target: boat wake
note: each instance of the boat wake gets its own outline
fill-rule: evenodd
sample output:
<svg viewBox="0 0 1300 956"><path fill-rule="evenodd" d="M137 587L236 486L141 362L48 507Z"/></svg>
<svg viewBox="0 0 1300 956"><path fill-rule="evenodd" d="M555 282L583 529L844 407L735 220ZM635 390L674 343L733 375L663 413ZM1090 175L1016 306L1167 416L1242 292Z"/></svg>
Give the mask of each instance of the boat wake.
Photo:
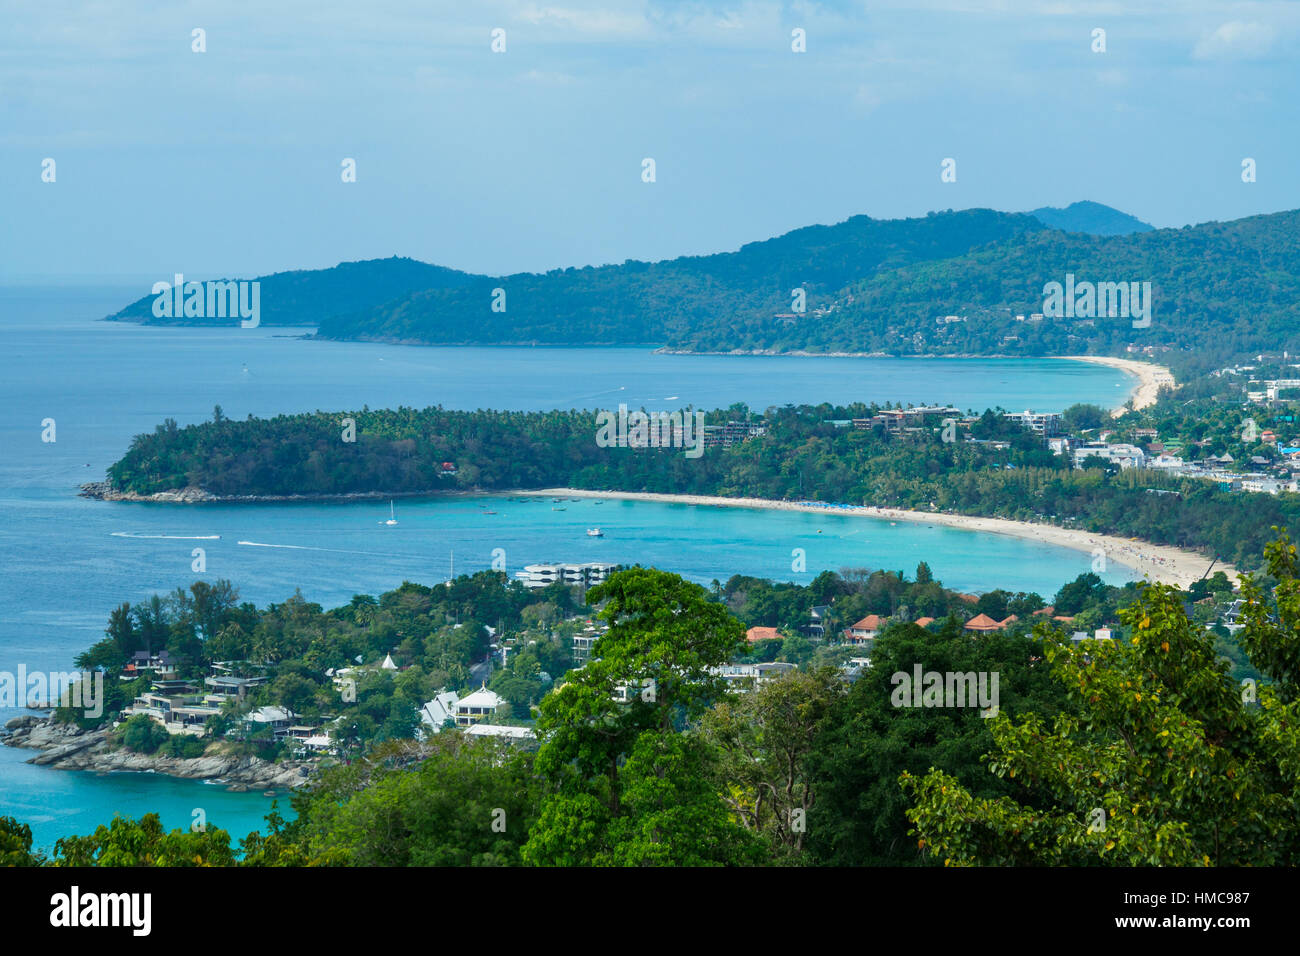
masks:
<svg viewBox="0 0 1300 956"><path fill-rule="evenodd" d="M360 555L390 558L400 558L405 556L391 553L382 553L344 549L338 549L310 546L265 543L241 540L236 543L242 546L276 549L299 550Z"/></svg>
<svg viewBox="0 0 1300 956"><path fill-rule="evenodd" d="M154 534L135 532L112 532L111 536L135 539L195 540L219 540L221 535L180 535Z"/></svg>

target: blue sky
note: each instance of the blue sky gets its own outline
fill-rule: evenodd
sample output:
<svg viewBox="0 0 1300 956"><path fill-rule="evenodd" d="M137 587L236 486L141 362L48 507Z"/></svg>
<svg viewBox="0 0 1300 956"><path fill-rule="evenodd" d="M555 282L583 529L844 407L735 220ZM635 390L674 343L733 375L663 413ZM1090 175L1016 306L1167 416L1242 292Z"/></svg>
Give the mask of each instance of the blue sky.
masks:
<svg viewBox="0 0 1300 956"><path fill-rule="evenodd" d="M4 4L0 34L0 283L49 276L157 278L255 274L398 254L478 272L499 273L727 250L798 227L860 214L889 218L978 206L1017 211L1087 198L1107 203L1163 227L1300 207L1300 3L1003 2L735 3L472 0L465 2L138 2ZM1242 157L1258 161L1258 182L1241 183ZM940 162L957 159L957 183L940 182ZM340 182L344 157L357 161L357 183ZM207 53L191 52L191 30L206 30ZM791 52L791 30L806 30L807 53ZM492 29L506 30L506 53L490 51ZM645 156L656 159L656 183L640 179ZM1094 28L1106 30L1106 52L1092 52ZM40 181L46 157L56 161L56 182Z"/></svg>

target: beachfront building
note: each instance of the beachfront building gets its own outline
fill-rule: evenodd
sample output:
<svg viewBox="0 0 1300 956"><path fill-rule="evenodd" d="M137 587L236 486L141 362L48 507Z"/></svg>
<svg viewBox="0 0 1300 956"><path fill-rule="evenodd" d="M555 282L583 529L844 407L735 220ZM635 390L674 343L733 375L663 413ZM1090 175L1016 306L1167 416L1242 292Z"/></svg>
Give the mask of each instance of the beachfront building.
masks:
<svg viewBox="0 0 1300 956"><path fill-rule="evenodd" d="M1073 466L1081 469L1089 458L1099 458L1116 464L1122 469L1147 467L1147 454L1139 447L1125 443L1109 443L1102 441L1085 443L1073 450Z"/></svg>
<svg viewBox="0 0 1300 956"><path fill-rule="evenodd" d="M271 677L262 673L248 673L252 671L259 671L263 669L244 661L221 661L211 663L212 674L204 679L204 684L208 689L209 696L227 700L243 700L251 690L268 682Z"/></svg>
<svg viewBox="0 0 1300 956"><path fill-rule="evenodd" d="M950 406L922 406L903 409L884 409L871 417L851 420L855 429L870 429L879 425L889 433L896 434L909 430L916 430L926 426L933 426L939 424L940 420L948 418L960 419L963 414L961 410Z"/></svg>
<svg viewBox="0 0 1300 956"><path fill-rule="evenodd" d="M175 674L175 664L168 651L162 650L157 652L145 651L139 651L135 652L125 666L123 675L124 679L133 679L147 673L151 673L160 678L164 678Z"/></svg>
<svg viewBox="0 0 1300 956"><path fill-rule="evenodd" d="M241 722L247 732L253 733L269 727L275 739L280 740L289 736L289 729L293 724L296 714L286 708L275 706L266 706L255 709L241 718Z"/></svg>
<svg viewBox="0 0 1300 956"><path fill-rule="evenodd" d="M714 447L729 447L754 437L759 437L766 434L767 426L765 422L742 422L730 421L723 425L704 425L704 444L705 448Z"/></svg>
<svg viewBox="0 0 1300 956"><path fill-rule="evenodd" d="M1042 413L1026 410L1022 412L1011 412L1003 413L1003 418L1016 422L1025 428L1045 438L1050 438L1060 434L1062 426L1061 415L1057 413Z"/></svg>
<svg viewBox="0 0 1300 956"><path fill-rule="evenodd" d="M516 575L527 588L541 588L556 583L590 585L601 583L617 568L616 564L600 562L588 562L572 564L561 563L528 565Z"/></svg>
<svg viewBox="0 0 1300 956"><path fill-rule="evenodd" d="M122 711L124 718L142 714L148 716L171 734L183 733L198 736L204 735L206 731L206 720L221 712L219 704L194 697L169 695L152 691L135 698L130 706Z"/></svg>

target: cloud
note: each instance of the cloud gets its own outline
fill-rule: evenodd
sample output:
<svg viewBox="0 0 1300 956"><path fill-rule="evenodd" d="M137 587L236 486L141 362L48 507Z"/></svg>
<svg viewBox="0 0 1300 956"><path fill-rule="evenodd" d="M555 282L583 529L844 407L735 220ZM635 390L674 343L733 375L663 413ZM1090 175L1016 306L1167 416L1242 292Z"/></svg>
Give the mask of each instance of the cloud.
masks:
<svg viewBox="0 0 1300 956"><path fill-rule="evenodd" d="M867 113L874 112L885 101L878 90L865 84L858 86L853 96L853 103L859 109Z"/></svg>
<svg viewBox="0 0 1300 956"><path fill-rule="evenodd" d="M1222 25L1215 31L1202 37L1194 47L1193 56L1201 60L1235 60L1259 58L1267 54L1273 43L1275 30L1269 25L1253 22L1230 21Z"/></svg>

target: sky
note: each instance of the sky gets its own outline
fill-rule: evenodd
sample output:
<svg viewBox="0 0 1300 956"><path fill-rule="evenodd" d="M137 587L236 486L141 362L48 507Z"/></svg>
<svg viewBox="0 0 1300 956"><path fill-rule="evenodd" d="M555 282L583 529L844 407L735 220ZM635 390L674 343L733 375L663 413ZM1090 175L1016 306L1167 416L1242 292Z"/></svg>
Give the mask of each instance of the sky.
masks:
<svg viewBox="0 0 1300 956"><path fill-rule="evenodd" d="M474 272L497 274L725 251L813 223L835 223L857 214L891 219L972 206L1018 211L1090 198L1164 228L1300 208L1300 2L1071 2L912 0L860 2L674 2L321 0L20 3L0 0L0 282L247 276L397 254ZM943 160L955 159L956 182L941 182ZM1241 181L1245 157L1256 160L1256 182ZM355 160L356 182L342 181L346 159ZM806 52L792 50L794 30L803 30ZM654 182L642 181L646 158L654 159ZM504 31L504 52L492 50L494 30ZM206 52L195 52L194 30L202 29Z"/></svg>

